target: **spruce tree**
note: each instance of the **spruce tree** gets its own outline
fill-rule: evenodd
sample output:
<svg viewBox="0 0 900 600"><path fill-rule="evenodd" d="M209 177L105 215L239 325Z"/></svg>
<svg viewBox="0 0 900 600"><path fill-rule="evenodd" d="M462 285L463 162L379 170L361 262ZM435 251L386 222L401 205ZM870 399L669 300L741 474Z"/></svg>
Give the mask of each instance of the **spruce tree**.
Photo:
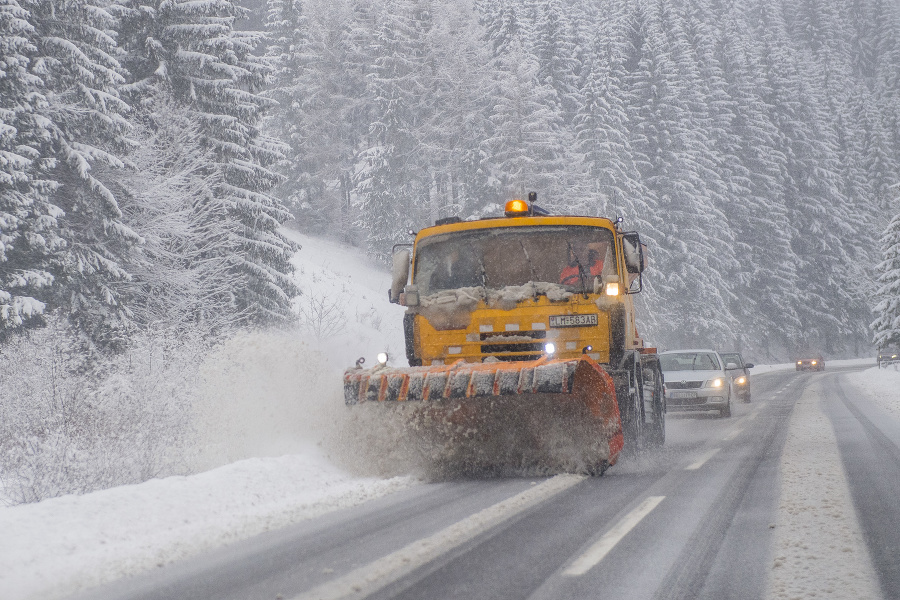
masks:
<svg viewBox="0 0 900 600"><path fill-rule="evenodd" d="M876 319L870 324L874 333L873 342L879 349L888 345L900 345L900 213L893 218L881 239L882 254L883 260L878 266L879 277L878 281L877 302L873 309Z"/></svg>
<svg viewBox="0 0 900 600"><path fill-rule="evenodd" d="M48 201L56 186L46 179L52 134L41 114L46 105L46 98L38 91L43 85L42 80L30 71L37 49L31 41L36 33L28 21L29 15L16 0L0 0L0 126L0 339L12 330L41 323L49 289L54 280L51 270L56 266L56 256L65 247L57 232L57 217L61 216L61 210Z"/></svg>
<svg viewBox="0 0 900 600"><path fill-rule="evenodd" d="M260 40L260 34L235 31L233 22L243 14L234 2L219 0L175 1L151 0L126 0L121 6L121 39L128 76L125 92L146 103L172 101L185 110L210 158L206 170L211 194L197 197L192 208L198 217L196 234L202 237L204 251L195 261L210 268L209 277L221 277L217 305L228 304L233 312L256 324L289 320L291 298L297 293L289 260L295 248L277 229L290 216L281 201L267 193L279 179L269 167L280 157L277 144L261 135L258 127L265 110L272 103L259 95L269 76L268 66L252 52ZM199 320L207 318L200 306Z"/></svg>
<svg viewBox="0 0 900 600"><path fill-rule="evenodd" d="M125 115L130 107L120 98L118 87L123 81L118 62L114 28L115 20L104 0L74 0L62 3L51 0L24 0L19 4L29 11L34 33L31 39L36 49L31 71L40 76L42 84L38 89L47 100L40 113L50 134L49 147L45 155L46 177L54 187L49 201L60 210L56 214L60 237L66 242L55 258L53 293L49 304L63 309L72 323L100 346L115 347L123 343L131 322L131 312L122 287L132 279L123 264L141 237L126 224L112 183L125 165L123 158L128 146L127 134L130 127Z"/></svg>

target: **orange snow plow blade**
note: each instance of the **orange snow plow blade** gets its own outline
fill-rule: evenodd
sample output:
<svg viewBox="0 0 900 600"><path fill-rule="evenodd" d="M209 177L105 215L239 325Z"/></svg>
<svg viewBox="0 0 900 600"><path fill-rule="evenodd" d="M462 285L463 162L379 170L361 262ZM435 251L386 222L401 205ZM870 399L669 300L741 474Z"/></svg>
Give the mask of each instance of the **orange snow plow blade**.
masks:
<svg viewBox="0 0 900 600"><path fill-rule="evenodd" d="M623 435L613 379L600 365L588 356L577 359L541 359L536 361L468 363L462 361L446 366L395 368L349 369L344 376L344 392L346 405L373 405L394 408L403 414L407 426L418 434L418 446L424 438L429 442L428 457L466 470L475 469L554 472L578 472L597 475L615 463L623 446Z"/></svg>

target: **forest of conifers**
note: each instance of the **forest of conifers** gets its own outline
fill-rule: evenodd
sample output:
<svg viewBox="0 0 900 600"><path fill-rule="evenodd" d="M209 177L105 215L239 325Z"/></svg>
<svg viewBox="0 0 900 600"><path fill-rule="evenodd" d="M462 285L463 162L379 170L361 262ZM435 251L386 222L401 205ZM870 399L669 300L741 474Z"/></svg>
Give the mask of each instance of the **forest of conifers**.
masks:
<svg viewBox="0 0 900 600"><path fill-rule="evenodd" d="M241 8L229 0L0 0L0 335L60 313L101 347L127 343L128 332L160 322L220 328L291 320L290 244L277 230L289 218L304 231L341 239L385 259L392 245L439 217L496 215L505 200L535 190L545 208L566 213L623 217L626 228L639 231L651 254L639 313L644 336L662 347L707 346L778 358L813 349L833 356L869 354L875 342L900 341L900 51L900 7L890 0L249 0Z"/></svg>

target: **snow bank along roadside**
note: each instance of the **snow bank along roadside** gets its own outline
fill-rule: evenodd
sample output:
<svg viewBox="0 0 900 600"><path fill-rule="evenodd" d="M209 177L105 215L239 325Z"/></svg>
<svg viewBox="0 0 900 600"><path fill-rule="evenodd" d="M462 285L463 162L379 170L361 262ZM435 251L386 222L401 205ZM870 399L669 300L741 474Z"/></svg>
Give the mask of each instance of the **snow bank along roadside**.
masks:
<svg viewBox="0 0 900 600"><path fill-rule="evenodd" d="M886 411L900 419L900 363L880 369L876 367L853 373L847 375L848 381L856 388Z"/></svg>
<svg viewBox="0 0 900 600"><path fill-rule="evenodd" d="M81 496L71 495L0 510L0 598L15 600L61 598L87 588L145 571L207 550L388 494L416 483L411 478L401 477L386 480L353 477L333 466L312 447L302 455L249 459L189 477L173 477L104 490Z"/></svg>
<svg viewBox="0 0 900 600"><path fill-rule="evenodd" d="M781 494L775 526L773 550L774 561L770 574L767 598L790 599L830 597L853 598L880 598L876 574L860 531L831 423L818 405L823 394L821 382L808 387L794 408L781 461Z"/></svg>
<svg viewBox="0 0 900 600"><path fill-rule="evenodd" d="M199 399L192 413L197 438L189 459L197 475L152 480L76 496L63 496L32 504L0 508L0 599L56 598L272 529L381 496L416 483L410 476L381 479L373 476L403 472L395 462L376 464L367 459L384 455L370 450L381 442L389 446L391 432L367 426L365 417L350 415L343 404L341 372L361 355L371 361L377 352L385 349L403 360L402 308L387 303L388 273L349 248L287 231L304 248L293 258L302 295L296 302L301 328L286 332L261 331L241 333L206 355L199 375L193 382Z"/></svg>

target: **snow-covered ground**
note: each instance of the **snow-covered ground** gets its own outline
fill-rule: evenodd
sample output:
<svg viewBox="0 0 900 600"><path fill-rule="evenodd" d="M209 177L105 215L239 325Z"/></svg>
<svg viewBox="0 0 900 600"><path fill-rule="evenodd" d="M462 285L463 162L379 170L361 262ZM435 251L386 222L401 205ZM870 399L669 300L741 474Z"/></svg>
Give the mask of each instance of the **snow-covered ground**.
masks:
<svg viewBox="0 0 900 600"><path fill-rule="evenodd" d="M77 496L72 495L0 509L0 596L1 600L54 599L273 529L356 504L414 485L419 481L410 476L372 477L378 469L355 458L342 400L341 372L362 355L370 365L382 349L405 361L401 323L403 309L386 301L389 273L351 248L286 230L287 234L303 246L294 259L297 281L304 294L295 301L304 326L302 339L292 332L260 332L244 334L227 343L205 362L200 385L211 404L199 408L198 423L205 444L197 461L216 467L192 476L157 479Z"/></svg>
<svg viewBox="0 0 900 600"><path fill-rule="evenodd" d="M900 419L900 362L880 369L876 367L847 375L849 381L860 391L889 413Z"/></svg>

